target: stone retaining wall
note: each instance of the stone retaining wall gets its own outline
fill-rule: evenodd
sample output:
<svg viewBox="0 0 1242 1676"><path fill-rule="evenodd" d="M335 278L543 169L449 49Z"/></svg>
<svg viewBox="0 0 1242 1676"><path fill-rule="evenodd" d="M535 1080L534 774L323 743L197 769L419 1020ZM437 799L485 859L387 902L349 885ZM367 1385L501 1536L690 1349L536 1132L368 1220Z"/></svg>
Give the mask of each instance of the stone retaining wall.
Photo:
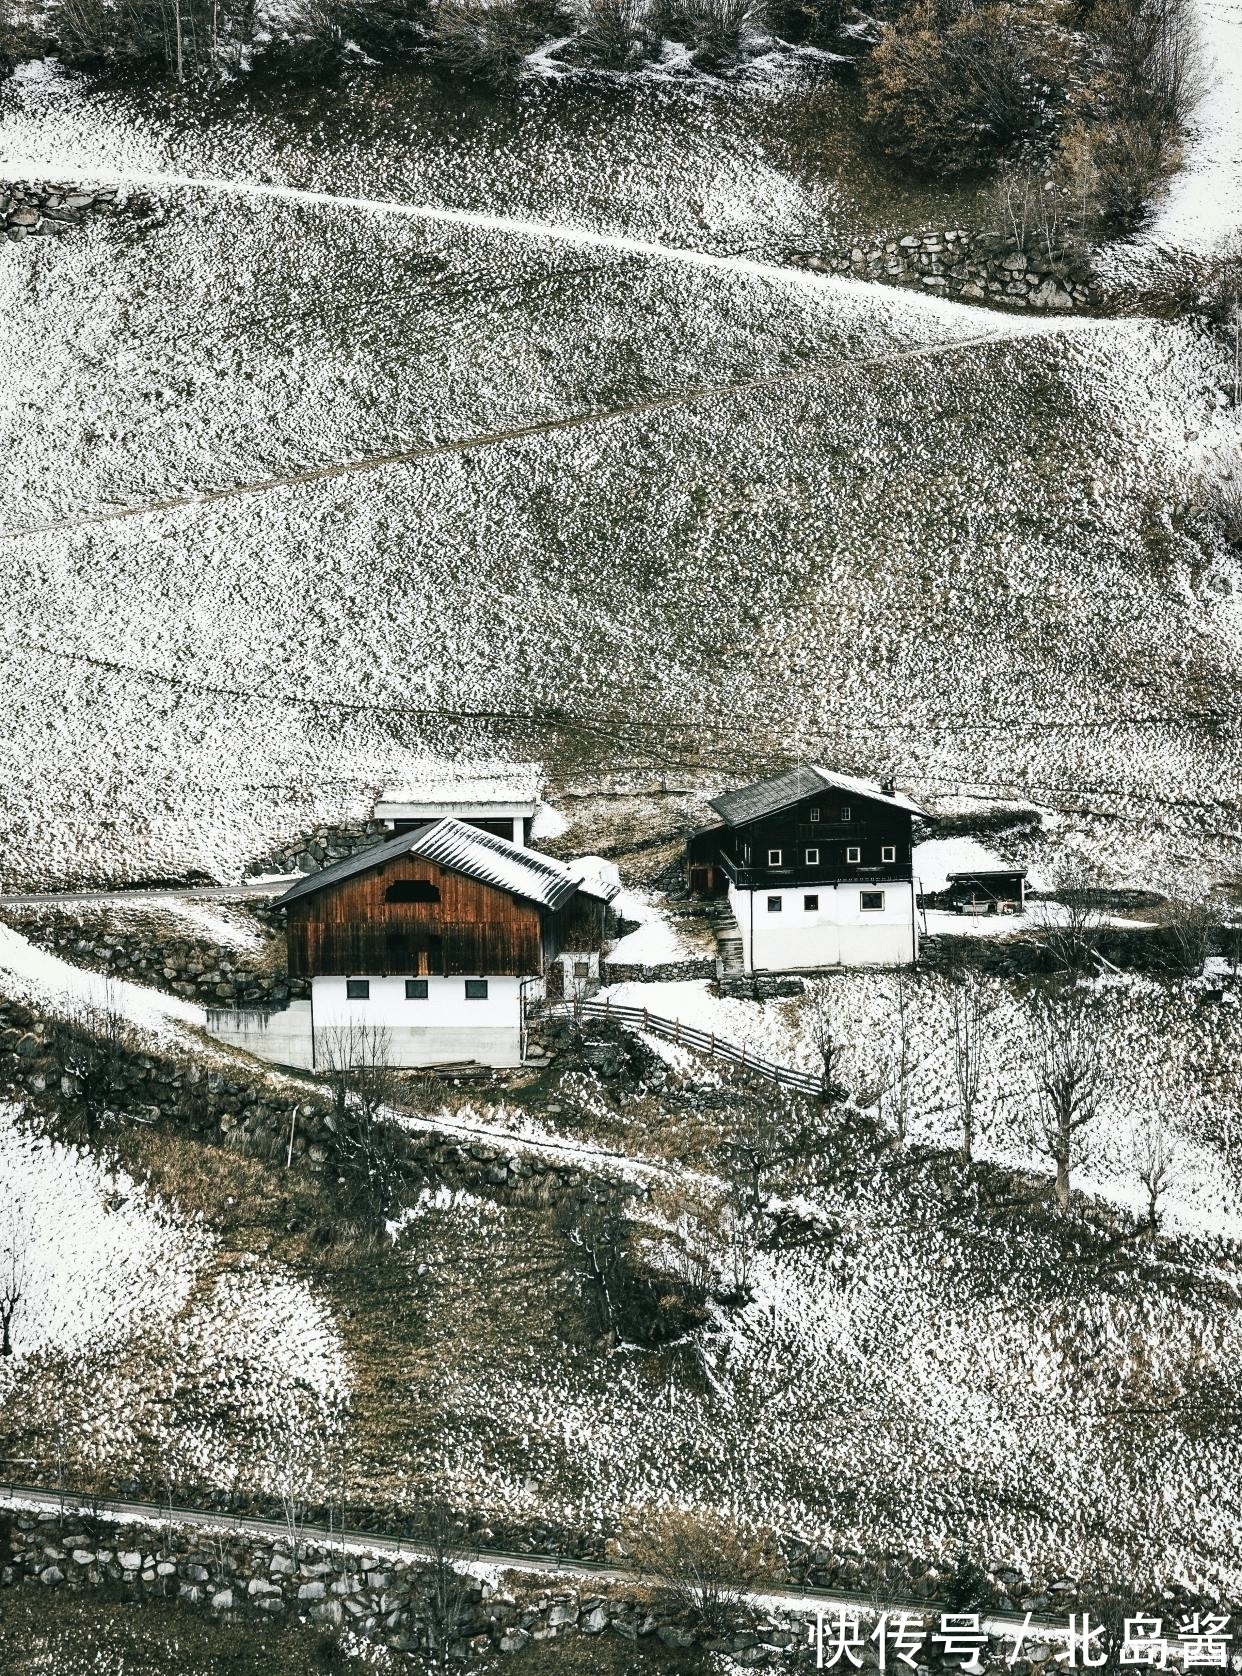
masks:
<svg viewBox="0 0 1242 1676"><path fill-rule="evenodd" d="M287 1542L259 1534L86 1520L79 1514L22 1514L0 1529L0 1586L76 1590L106 1588L128 1600L171 1599L225 1621L308 1622L346 1630L400 1653L431 1653L437 1646L428 1601L429 1567L418 1559L350 1552L318 1542L300 1546L296 1555ZM443 1636L454 1665L467 1667L496 1653L518 1653L530 1644L565 1636L614 1634L632 1643L651 1638L668 1646L726 1653L742 1667L815 1668L815 1613L812 1609L736 1607L712 1628L702 1628L652 1588L508 1575L497 1581L468 1579L460 1590L456 1617ZM1052 1651L1035 1629L1013 1669L1021 1676L1043 1667ZM929 1636L938 1624L929 1612L921 1673L943 1665ZM998 1666L1003 1645L994 1638L983 1656ZM863 1662L874 1669L876 1658L868 1645Z"/></svg>
<svg viewBox="0 0 1242 1676"><path fill-rule="evenodd" d="M681 961L653 964L613 963L605 957L601 962L601 986L629 982L664 982L715 979L717 975L717 962L715 957L692 957Z"/></svg>
<svg viewBox="0 0 1242 1676"><path fill-rule="evenodd" d="M83 189L73 185L20 181L0 183L0 218L3 222L3 231L8 240L18 242L30 237L52 236L101 212L115 212L137 201L114 187Z"/></svg>
<svg viewBox="0 0 1242 1676"><path fill-rule="evenodd" d="M816 271L843 274L870 281L910 287L967 301L984 302L992 306L1062 312L1099 306L1100 298L1091 285L1072 270L1066 260L1016 252L1007 241L996 235L974 234L962 229L946 229L829 251L786 253L788 262Z"/></svg>
<svg viewBox="0 0 1242 1676"><path fill-rule="evenodd" d="M317 826L309 832L276 847L249 865L246 876L252 877L270 874L315 873L330 865L372 848L392 837L393 833L380 821L359 822Z"/></svg>
<svg viewBox="0 0 1242 1676"><path fill-rule="evenodd" d="M286 969L283 935L272 939L267 948L254 952L221 945L207 938L177 933L153 915L118 914L105 908L91 913L72 913L55 907L5 910L5 917L30 941L80 967L165 990L208 1007L265 1007L280 1009L306 988L305 982L290 982Z"/></svg>

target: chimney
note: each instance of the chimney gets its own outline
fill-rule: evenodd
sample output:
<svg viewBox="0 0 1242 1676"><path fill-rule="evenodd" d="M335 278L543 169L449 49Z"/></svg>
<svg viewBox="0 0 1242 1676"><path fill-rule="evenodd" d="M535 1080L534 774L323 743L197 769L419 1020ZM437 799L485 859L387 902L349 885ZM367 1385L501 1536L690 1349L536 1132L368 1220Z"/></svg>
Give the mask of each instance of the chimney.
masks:
<svg viewBox="0 0 1242 1676"><path fill-rule="evenodd" d="M882 793L887 796L892 796L896 795L896 780L892 777L881 778L880 787Z"/></svg>

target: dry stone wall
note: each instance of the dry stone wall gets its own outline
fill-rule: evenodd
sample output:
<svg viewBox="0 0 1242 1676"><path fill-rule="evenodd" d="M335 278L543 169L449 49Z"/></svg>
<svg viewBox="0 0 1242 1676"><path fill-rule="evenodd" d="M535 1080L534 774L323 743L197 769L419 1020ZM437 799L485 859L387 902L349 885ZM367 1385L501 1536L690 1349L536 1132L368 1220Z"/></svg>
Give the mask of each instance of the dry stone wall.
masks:
<svg viewBox="0 0 1242 1676"><path fill-rule="evenodd" d="M1018 252L996 235L975 234L963 229L944 229L831 251L787 253L787 261L814 271L834 273L1005 308L1061 313L1098 307L1101 299L1090 283L1067 259Z"/></svg>
<svg viewBox="0 0 1242 1676"><path fill-rule="evenodd" d="M80 223L100 213L114 213L127 205L133 206L136 200L128 198L114 186L86 189L71 185L31 181L0 183L0 218L5 236L10 242L20 242L26 239L59 234L75 223Z"/></svg>
<svg viewBox="0 0 1242 1676"><path fill-rule="evenodd" d="M230 1622L307 1622L344 1630L418 1660L439 1650L428 1609L428 1566L417 1558L341 1550L340 1545L306 1544L295 1553L279 1538L249 1531L214 1531L82 1519L80 1514L22 1513L0 1528L0 1588L103 1589L133 1602L161 1598ZM706 1629L648 1587L493 1573L464 1584L456 1616L442 1637L455 1667L462 1668L561 1637L614 1635L633 1643L648 1640L726 1654L742 1668L814 1669L814 1609L736 1607L723 1622ZM1052 1651L1035 1632L1013 1670L1023 1676L1043 1667ZM1000 1665L1001 1644L994 1639L984 1655L989 1665ZM929 1676L941 1663L932 1649L918 1676ZM868 1647L864 1662L874 1669L875 1659Z"/></svg>
<svg viewBox="0 0 1242 1676"><path fill-rule="evenodd" d="M103 912L87 915L44 908L6 910L6 917L24 937L74 964L109 976L158 988L209 1007L265 1007L280 1009L307 986L288 979L283 938L274 936L266 948L254 952L232 948L211 940L178 933L154 916L147 918Z"/></svg>

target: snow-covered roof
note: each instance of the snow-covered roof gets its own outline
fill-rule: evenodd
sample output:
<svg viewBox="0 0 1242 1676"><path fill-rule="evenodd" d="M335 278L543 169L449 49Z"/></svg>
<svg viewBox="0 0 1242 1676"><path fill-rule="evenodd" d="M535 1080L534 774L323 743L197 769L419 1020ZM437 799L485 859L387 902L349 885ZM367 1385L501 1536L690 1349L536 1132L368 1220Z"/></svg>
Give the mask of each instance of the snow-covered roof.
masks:
<svg viewBox="0 0 1242 1676"><path fill-rule="evenodd" d="M579 879L564 863L472 827L447 816L367 850L299 881L279 898L276 905L285 905L404 855L416 856L552 909L561 907L581 888Z"/></svg>
<svg viewBox="0 0 1242 1676"><path fill-rule="evenodd" d="M731 826L743 825L779 811L827 789L841 790L916 814L923 814L922 808L904 793L886 790L879 782L841 774L818 766L799 766L770 779L720 795L710 800L710 805Z"/></svg>
<svg viewBox="0 0 1242 1676"><path fill-rule="evenodd" d="M943 892L954 877L977 877L989 874L1012 874L1023 870L1008 865L999 857L973 837L960 836L950 838L929 840L915 846L913 853L913 871L922 891L932 894Z"/></svg>
<svg viewBox="0 0 1242 1676"><path fill-rule="evenodd" d="M430 818L466 810L481 813L532 815L539 801L543 778L541 765L528 763L498 764L472 774L455 773L449 764L428 764L425 773L416 773L403 783L384 790L374 809L377 819L407 818L425 814Z"/></svg>
<svg viewBox="0 0 1242 1676"><path fill-rule="evenodd" d="M570 870L579 881L580 889L587 894L609 902L621 893L621 880L616 864L599 856L585 856L571 860L568 864Z"/></svg>

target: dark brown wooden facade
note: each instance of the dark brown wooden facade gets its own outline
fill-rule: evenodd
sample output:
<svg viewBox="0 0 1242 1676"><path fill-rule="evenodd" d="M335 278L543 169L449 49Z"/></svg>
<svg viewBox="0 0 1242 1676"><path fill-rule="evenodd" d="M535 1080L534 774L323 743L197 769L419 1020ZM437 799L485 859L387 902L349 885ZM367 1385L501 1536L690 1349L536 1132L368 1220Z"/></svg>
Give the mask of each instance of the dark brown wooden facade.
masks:
<svg viewBox="0 0 1242 1676"><path fill-rule="evenodd" d="M538 975L563 946L574 913L584 911L576 896L557 914L499 888L460 874L421 857L406 854L290 902L287 911L288 964L291 977L358 975L389 976Z"/></svg>
<svg viewBox="0 0 1242 1676"><path fill-rule="evenodd" d="M731 882L738 889L746 890L847 882L851 880L909 880L912 875L912 813L860 792L829 789L817 792L785 808L739 825L722 824L693 834L687 844L687 871L690 888L700 895L724 894Z"/></svg>

